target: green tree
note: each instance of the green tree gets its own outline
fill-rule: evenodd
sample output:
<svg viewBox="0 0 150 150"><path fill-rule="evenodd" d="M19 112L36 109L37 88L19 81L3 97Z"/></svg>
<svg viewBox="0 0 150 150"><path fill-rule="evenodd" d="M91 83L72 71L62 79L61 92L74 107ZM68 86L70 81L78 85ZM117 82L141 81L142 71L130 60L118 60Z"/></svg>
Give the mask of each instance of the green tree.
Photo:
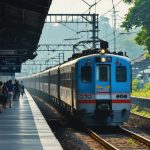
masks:
<svg viewBox="0 0 150 150"><path fill-rule="evenodd" d="M121 26L125 28L128 31L134 27L137 28L137 27L141 27L141 30L137 35L135 39L135 41L138 43L136 44L143 45L145 48L146 51L147 49L150 55L150 20L149 22L150 18L150 0L124 0L125 3L131 4L133 5L129 10L128 14L126 15L125 19L122 24Z"/></svg>

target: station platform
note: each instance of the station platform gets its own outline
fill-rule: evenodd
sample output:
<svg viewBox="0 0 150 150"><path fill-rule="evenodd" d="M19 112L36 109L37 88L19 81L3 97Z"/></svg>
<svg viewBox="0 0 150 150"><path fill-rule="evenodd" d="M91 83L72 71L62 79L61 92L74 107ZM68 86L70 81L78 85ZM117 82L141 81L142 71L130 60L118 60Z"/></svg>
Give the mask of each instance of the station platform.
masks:
<svg viewBox="0 0 150 150"><path fill-rule="evenodd" d="M2 113L0 115L0 150L61 150L63 149L52 131L49 127L45 119L41 113L39 109L30 95L26 90L25 93L23 97L21 95L19 101L13 101L13 103L12 108L8 108L4 109Z"/></svg>

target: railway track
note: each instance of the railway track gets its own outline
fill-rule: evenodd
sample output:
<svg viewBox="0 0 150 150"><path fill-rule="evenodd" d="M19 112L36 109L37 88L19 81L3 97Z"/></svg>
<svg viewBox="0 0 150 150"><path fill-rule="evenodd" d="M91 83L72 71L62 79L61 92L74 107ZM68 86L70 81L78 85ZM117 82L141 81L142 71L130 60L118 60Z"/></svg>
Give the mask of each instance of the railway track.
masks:
<svg viewBox="0 0 150 150"><path fill-rule="evenodd" d="M144 143L146 145L150 148L150 140L144 137L142 137L142 136L132 132L133 131L130 131L124 128L120 128L122 132L126 134L127 135L131 136L132 137L140 142Z"/></svg>
<svg viewBox="0 0 150 150"><path fill-rule="evenodd" d="M138 150L150 150L150 140L143 137L126 129L122 128L117 128L117 130L113 133L101 133L101 131L96 131L96 132L90 129L87 129L86 127L86 133L87 131L90 135L92 137L97 141L100 143L109 150L124 150L128 149L133 150L131 149Z"/></svg>
<svg viewBox="0 0 150 150"><path fill-rule="evenodd" d="M98 135L98 134L87 128L86 129L85 128L86 132L88 132L92 138L93 138L100 143L106 148L109 150L120 150L114 146Z"/></svg>

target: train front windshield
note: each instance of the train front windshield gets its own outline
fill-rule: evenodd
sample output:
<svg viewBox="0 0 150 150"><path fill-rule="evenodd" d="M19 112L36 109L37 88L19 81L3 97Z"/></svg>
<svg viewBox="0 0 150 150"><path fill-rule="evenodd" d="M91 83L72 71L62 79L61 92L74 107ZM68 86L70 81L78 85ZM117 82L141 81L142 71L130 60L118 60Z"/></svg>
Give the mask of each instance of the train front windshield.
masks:
<svg viewBox="0 0 150 150"><path fill-rule="evenodd" d="M110 70L110 67L107 65L99 65L98 68L98 72L97 70L98 74L98 80L102 82L108 82L110 79L110 72L109 74Z"/></svg>
<svg viewBox="0 0 150 150"><path fill-rule="evenodd" d="M109 93L110 91L110 65L97 65L96 74L96 92L99 93Z"/></svg>

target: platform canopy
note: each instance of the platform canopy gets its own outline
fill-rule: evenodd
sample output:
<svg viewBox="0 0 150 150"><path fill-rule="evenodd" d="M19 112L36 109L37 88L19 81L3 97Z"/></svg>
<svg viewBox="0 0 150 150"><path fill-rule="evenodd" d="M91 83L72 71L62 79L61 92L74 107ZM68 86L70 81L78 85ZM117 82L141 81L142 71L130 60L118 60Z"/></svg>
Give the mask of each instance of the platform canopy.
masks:
<svg viewBox="0 0 150 150"><path fill-rule="evenodd" d="M0 59L4 59L0 65L0 67L5 65L20 65L28 59L32 59L35 58L36 54L35 54L40 37L44 24L46 16L47 16L52 0L0 0ZM1 68L0 69L2 72Z"/></svg>

